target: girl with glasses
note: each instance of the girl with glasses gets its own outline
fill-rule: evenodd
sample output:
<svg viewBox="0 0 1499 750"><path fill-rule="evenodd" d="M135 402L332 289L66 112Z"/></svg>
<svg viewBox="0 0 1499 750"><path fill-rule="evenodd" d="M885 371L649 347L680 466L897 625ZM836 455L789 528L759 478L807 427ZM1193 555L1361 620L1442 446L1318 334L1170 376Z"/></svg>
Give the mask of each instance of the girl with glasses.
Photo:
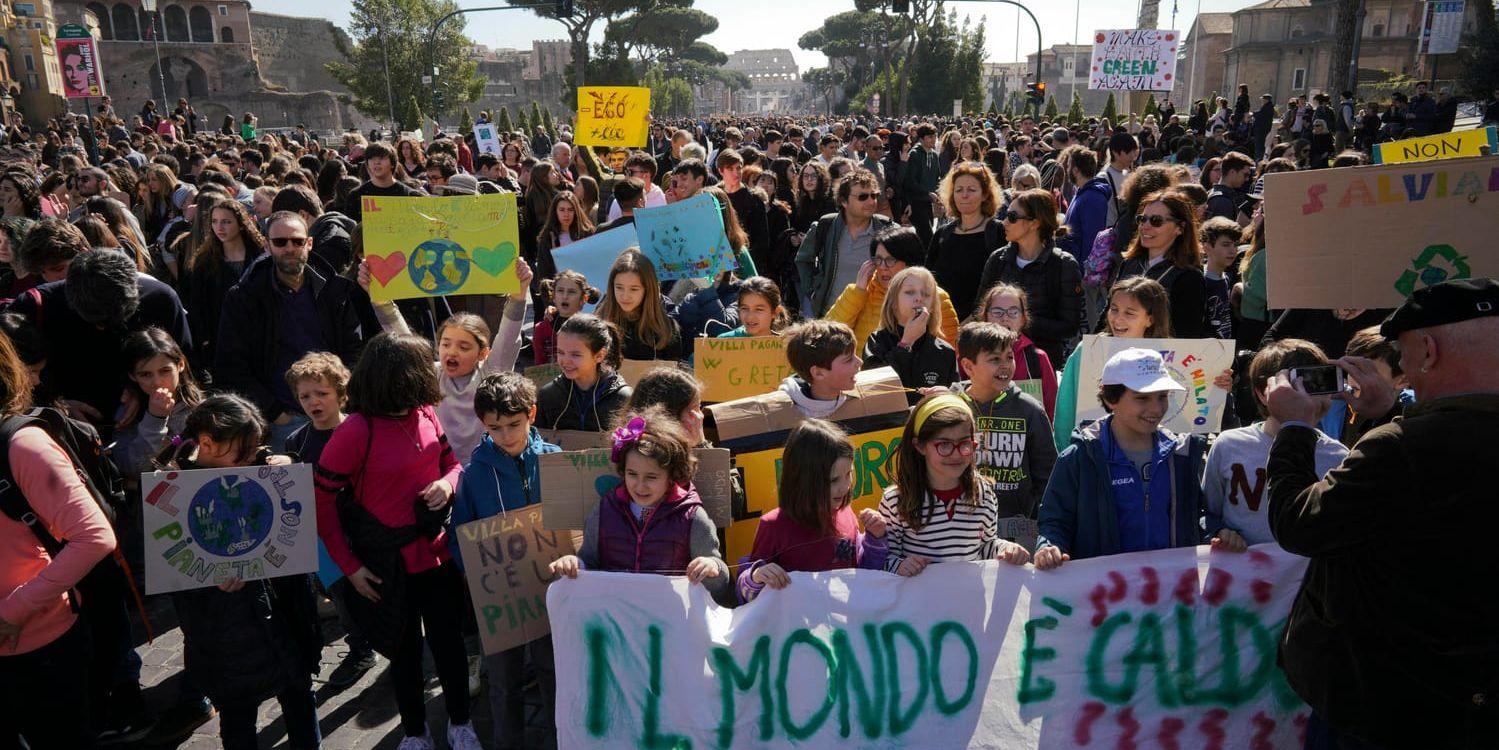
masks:
<svg viewBox="0 0 1499 750"><path fill-rule="evenodd" d="M979 475L975 467L975 417L968 401L955 393L936 393L923 398L909 416L897 451L891 457L887 471L896 481L886 488L878 508L885 523L888 554L885 569L903 576L917 576L929 563L997 559L1020 566L1031 559L1023 546L998 537L998 503L991 483Z"/></svg>
<svg viewBox="0 0 1499 750"><path fill-rule="evenodd" d="M981 296L970 322L984 322L998 324L1014 332L1016 337L1013 347L1015 369L1012 378L1021 388L1043 403L1048 419L1054 418L1058 386L1056 371L1049 356L1032 341L1024 332L1029 322L1028 298L1024 290L1017 286L1002 283L993 286Z"/></svg>

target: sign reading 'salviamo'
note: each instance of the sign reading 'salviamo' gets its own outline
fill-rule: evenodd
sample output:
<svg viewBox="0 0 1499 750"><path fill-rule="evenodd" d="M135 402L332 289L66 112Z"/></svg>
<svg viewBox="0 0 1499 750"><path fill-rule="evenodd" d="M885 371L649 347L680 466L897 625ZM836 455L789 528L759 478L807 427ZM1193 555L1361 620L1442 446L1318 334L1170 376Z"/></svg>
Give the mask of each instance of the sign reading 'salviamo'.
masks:
<svg viewBox="0 0 1499 750"><path fill-rule="evenodd" d="M736 610L718 609L704 591L681 578L588 572L552 585L548 595L557 665L557 721L560 747L705 749L823 747L850 740L854 747L988 748L1069 747L1300 748L1308 710L1286 684L1275 662L1276 645L1306 564L1271 544L1240 554L1181 549L1071 562L1048 573L994 562L934 564L913 580L867 570L793 575L791 585Z"/></svg>

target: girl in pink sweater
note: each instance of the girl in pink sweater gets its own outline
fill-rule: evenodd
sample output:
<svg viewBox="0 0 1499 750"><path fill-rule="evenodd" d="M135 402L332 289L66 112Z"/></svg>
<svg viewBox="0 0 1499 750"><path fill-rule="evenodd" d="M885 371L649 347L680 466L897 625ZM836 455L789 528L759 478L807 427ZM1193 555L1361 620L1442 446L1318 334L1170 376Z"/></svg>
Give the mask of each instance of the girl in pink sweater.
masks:
<svg viewBox="0 0 1499 750"><path fill-rule="evenodd" d="M16 432L6 447L10 470L22 500L53 539L67 541L55 557L44 550L32 528L0 512L0 709L14 720L6 729L17 732L33 748L77 748L93 746L87 685L89 632L70 605L70 589L115 548L116 539L105 516L79 478L67 455L42 428L27 425ZM26 371L8 338L0 335L0 416L15 417L28 408L30 389Z"/></svg>
<svg viewBox="0 0 1499 750"><path fill-rule="evenodd" d="M480 748L469 720L466 655L460 624L465 608L464 583L448 552L442 528L462 469L447 443L433 406L441 397L430 344L414 335L383 333L370 341L352 375L348 390L350 416L337 428L321 455L316 469L318 532L327 549L360 596L351 597L351 613L365 631L375 649L390 658L397 703L406 737L401 748L432 748L423 706L422 632L434 658L449 718L448 745L453 748Z"/></svg>

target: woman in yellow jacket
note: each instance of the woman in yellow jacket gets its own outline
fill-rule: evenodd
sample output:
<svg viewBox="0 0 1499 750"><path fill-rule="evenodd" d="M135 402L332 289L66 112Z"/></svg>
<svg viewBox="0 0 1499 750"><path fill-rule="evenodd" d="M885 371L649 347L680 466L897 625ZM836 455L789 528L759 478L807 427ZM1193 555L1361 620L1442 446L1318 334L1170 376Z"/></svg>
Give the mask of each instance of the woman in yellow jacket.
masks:
<svg viewBox="0 0 1499 750"><path fill-rule="evenodd" d="M882 307L890 280L906 267L923 265L924 255L921 241L913 228L896 226L879 232L870 240L871 258L860 266L855 283L847 285L827 312L824 318L850 325L856 337L855 351L862 351L870 335L880 327ZM947 292L938 288L941 312L940 337L954 346L960 322Z"/></svg>

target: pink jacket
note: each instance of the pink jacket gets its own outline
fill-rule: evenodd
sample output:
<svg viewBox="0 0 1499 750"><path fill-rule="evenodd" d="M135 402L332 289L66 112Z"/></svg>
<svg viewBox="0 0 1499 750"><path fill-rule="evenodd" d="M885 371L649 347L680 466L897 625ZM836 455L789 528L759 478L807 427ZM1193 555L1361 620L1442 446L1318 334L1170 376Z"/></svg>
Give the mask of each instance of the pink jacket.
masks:
<svg viewBox="0 0 1499 750"><path fill-rule="evenodd" d="M56 640L72 626L76 618L68 603L66 592L116 547L116 539L107 519L77 475L67 455L40 427L26 427L17 432L9 445L9 460L15 480L31 507L55 537L68 542L55 559L44 550L30 528L0 513L0 620L21 626L19 639L0 640L0 656L32 652Z"/></svg>

